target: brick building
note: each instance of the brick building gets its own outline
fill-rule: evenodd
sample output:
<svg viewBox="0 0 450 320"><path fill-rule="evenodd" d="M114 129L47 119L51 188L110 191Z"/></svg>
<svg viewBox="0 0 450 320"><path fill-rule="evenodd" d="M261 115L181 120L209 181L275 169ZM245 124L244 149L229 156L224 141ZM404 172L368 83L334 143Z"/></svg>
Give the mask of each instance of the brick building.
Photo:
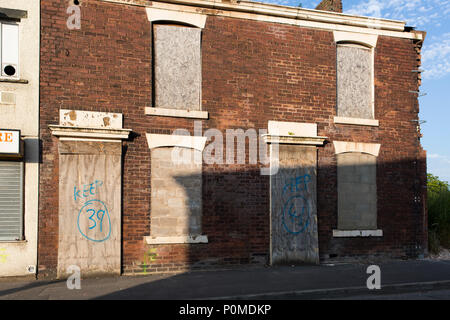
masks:
<svg viewBox="0 0 450 320"><path fill-rule="evenodd" d="M42 143L42 161L40 169L39 235L38 260L40 273L64 275L72 264L79 266L82 272L141 273L181 271L247 264L317 263L333 259L380 257L411 258L426 254L427 248L425 197L426 175L425 154L420 144L418 93L420 82L420 49L426 34L406 27L403 22L342 14L341 1L325 1L315 10L243 1L176 0L168 1L125 0L80 0L77 6L71 1L41 0L40 135Z"/></svg>

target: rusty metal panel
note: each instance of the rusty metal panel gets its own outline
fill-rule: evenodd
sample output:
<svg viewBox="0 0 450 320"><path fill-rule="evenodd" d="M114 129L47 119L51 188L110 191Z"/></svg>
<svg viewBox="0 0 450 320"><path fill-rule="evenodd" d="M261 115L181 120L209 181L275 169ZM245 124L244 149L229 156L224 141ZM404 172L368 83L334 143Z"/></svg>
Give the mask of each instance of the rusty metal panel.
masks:
<svg viewBox="0 0 450 320"><path fill-rule="evenodd" d="M178 109L199 110L201 101L201 51L200 45L201 33L201 29L185 27L164 25L154 25L154 47L155 69L155 107L164 108Z"/></svg>
<svg viewBox="0 0 450 320"><path fill-rule="evenodd" d="M317 150L315 146L284 145L279 145L279 169L277 174L270 176L271 194L271 264L319 264L316 195L316 172Z"/></svg>
<svg viewBox="0 0 450 320"><path fill-rule="evenodd" d="M121 155L113 153L100 154L98 150L110 150L118 147L100 142L87 143L83 142L61 142L61 147L59 175L59 236L58 259L58 276L63 276L70 265L80 266L82 274L91 273L120 273L121 243ZM94 150L97 154L83 154L87 150ZM70 149L71 153L63 153ZM120 142L115 144L121 146ZM81 154L76 154L77 150ZM78 145L79 149L74 148Z"/></svg>

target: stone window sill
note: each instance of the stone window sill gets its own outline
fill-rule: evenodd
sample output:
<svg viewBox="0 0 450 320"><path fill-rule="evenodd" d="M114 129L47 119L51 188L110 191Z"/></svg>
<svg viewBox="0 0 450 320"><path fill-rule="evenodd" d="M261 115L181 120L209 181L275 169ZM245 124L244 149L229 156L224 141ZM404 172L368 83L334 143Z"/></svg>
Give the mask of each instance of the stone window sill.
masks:
<svg viewBox="0 0 450 320"><path fill-rule="evenodd" d="M201 119L208 119L209 115L207 111L193 110L171 109L164 108L146 107L145 110L145 114L148 115L156 116L173 117L190 118Z"/></svg>
<svg viewBox="0 0 450 320"><path fill-rule="evenodd" d="M0 244L25 244L29 241L25 240L0 240Z"/></svg>
<svg viewBox="0 0 450 320"><path fill-rule="evenodd" d="M157 237L149 236L145 237L145 240L147 244L187 244L204 243L208 243L208 239L206 235L189 235L185 236L175 236L161 237L155 236Z"/></svg>
<svg viewBox="0 0 450 320"><path fill-rule="evenodd" d="M381 237L383 236L383 232L380 228L375 230L333 230L333 237Z"/></svg>
<svg viewBox="0 0 450 320"><path fill-rule="evenodd" d="M348 117L334 117L334 123L341 124L359 125L368 126L372 126L377 127L379 126L379 122L378 120L370 119L352 118Z"/></svg>
<svg viewBox="0 0 450 320"><path fill-rule="evenodd" d="M11 83L24 84L28 84L29 82L28 80L22 79L3 78L0 78L0 83L2 82Z"/></svg>

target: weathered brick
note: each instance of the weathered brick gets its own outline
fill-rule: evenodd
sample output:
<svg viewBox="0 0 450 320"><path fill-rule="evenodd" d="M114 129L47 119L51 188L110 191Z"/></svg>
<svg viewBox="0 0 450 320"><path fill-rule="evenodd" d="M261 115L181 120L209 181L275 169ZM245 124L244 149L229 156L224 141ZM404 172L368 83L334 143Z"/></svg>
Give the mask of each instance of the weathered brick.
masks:
<svg viewBox="0 0 450 320"><path fill-rule="evenodd" d="M148 263L147 273L185 270L232 264L263 263L269 254L270 222L269 177L260 175L258 165L202 165L202 232L209 237L209 244L145 245L144 237L151 234L151 154L145 137L146 133L170 134L177 128L187 129L193 134L193 119L145 116L144 109L152 106L152 41L150 25L144 7L115 4L93 0L83 0L81 30L68 30L65 26L67 1L41 0L41 32L40 135L43 155L40 167L39 270L48 274L56 269L58 238L58 160L57 139L51 135L47 125L58 124L58 108L124 113L124 127L133 129L133 137L124 143L123 154L122 264L124 272L143 273L142 265ZM268 120L318 123L318 135L334 140L378 143L382 145L377 162L377 224L384 234L383 238L345 239L332 238L332 232L337 226L337 185L336 156L331 142L318 149L317 197L319 248L322 258L367 255L413 257L426 251L426 219L424 190L426 175L425 156L419 142L415 122L418 118L418 97L408 91L418 89L418 78L410 71L418 68L416 46L412 40L380 36L375 51L375 117L380 123L380 127L363 127L334 124L333 118L336 114L336 48L331 31L210 15L202 34L202 109L209 112L209 120L202 120L203 129L216 128L225 133L228 128L267 129ZM150 260L148 252L155 249Z"/></svg>

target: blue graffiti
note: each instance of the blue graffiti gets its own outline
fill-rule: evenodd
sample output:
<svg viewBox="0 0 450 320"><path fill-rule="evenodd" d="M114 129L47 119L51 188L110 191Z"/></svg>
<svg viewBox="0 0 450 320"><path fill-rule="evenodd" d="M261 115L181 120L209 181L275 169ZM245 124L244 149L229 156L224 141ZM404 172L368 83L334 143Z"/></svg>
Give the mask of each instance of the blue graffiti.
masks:
<svg viewBox="0 0 450 320"><path fill-rule="evenodd" d="M310 223L310 214L309 201L301 194L308 191L308 185L311 180L311 176L307 174L289 179L283 188L282 195L292 195L284 202L282 214L282 225L287 232L296 235L302 233L307 229Z"/></svg>
<svg viewBox="0 0 450 320"><path fill-rule="evenodd" d="M306 174L302 176L298 176L294 178L289 179L289 182L284 185L282 194L283 196L287 192L291 193L303 191L308 191L308 184L311 180L311 179L310 175Z"/></svg>
<svg viewBox="0 0 450 320"><path fill-rule="evenodd" d="M89 221L90 219L93 223L94 221L94 225L89 227L89 229L92 229L96 227L97 226L97 222L92 218L95 214L96 215L98 220L100 223L100 232L102 232L102 227L103 219L105 212L104 210L98 210L97 212L93 209L88 209L85 211L90 212L92 212L92 214L93 215L89 216ZM104 212L103 213L101 217L100 219L99 214L100 212Z"/></svg>
<svg viewBox="0 0 450 320"><path fill-rule="evenodd" d="M303 197L299 195L295 195L288 199L285 203L283 209L282 224L286 231L292 234L296 235L301 233L305 231L309 225L310 221L310 214L308 205L308 201ZM298 213L296 208L300 211Z"/></svg>
<svg viewBox="0 0 450 320"><path fill-rule="evenodd" d="M108 210L106 206L102 201L95 199L86 202L80 210L77 219L77 226L80 233L87 239L96 242L102 242L110 238L111 232L111 222ZM86 215L89 221L87 226L88 230L83 231L80 225L80 218L84 220L86 219ZM105 214L107 218L108 229L107 229L106 236L103 230L103 225Z"/></svg>
<svg viewBox="0 0 450 320"><path fill-rule="evenodd" d="M96 180L95 182L88 184L84 184L82 189L80 189L75 186L74 185L74 190L73 195L74 201L78 201L78 198L84 199L92 195L95 195L96 193L97 188L103 185L103 181Z"/></svg>

